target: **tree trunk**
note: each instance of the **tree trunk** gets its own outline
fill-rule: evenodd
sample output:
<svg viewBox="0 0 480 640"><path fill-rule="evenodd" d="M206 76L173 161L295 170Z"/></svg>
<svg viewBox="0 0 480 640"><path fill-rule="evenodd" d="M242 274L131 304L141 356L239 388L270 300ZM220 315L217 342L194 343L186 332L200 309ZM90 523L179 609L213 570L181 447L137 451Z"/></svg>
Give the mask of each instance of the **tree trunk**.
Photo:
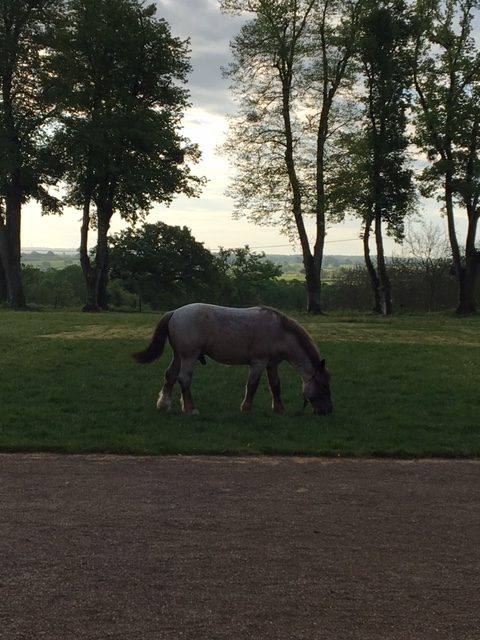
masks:
<svg viewBox="0 0 480 640"><path fill-rule="evenodd" d="M391 286L386 267L383 242L383 238L381 224L381 213L377 213L375 217L375 233L377 253L377 268L379 280L379 289L381 313L384 315L389 315L392 313Z"/></svg>
<svg viewBox="0 0 480 640"><path fill-rule="evenodd" d="M290 109L291 86L292 76L290 65L286 64L285 69L279 69L282 86L282 113L284 122L286 147L285 154L285 161L290 184L292 191L292 210L302 250L303 263L305 271L307 298L307 312L312 313L321 313L321 291L319 263L321 267L321 254L318 261L312 255L302 213L302 192L296 169L294 154L294 145ZM324 249L322 244L318 249Z"/></svg>
<svg viewBox="0 0 480 640"><path fill-rule="evenodd" d="M92 198L92 189L88 187L83 208L80 249L80 260L86 284L86 303L82 310L88 312L96 312L108 309L107 298L108 264L108 242L107 237L111 219L113 212L111 196L100 199L96 202L97 212L97 239L95 263L91 262L88 252L88 236L90 225L90 209ZM90 175L89 181L91 185L92 179Z"/></svg>
<svg viewBox="0 0 480 640"><path fill-rule="evenodd" d="M4 135L5 146L2 150L4 165L4 178L7 176L2 195L5 199L5 216L0 211L1 241L2 261L7 287L7 303L14 308L24 308L26 303L23 289L21 267L21 213L22 201L24 194L22 190L22 149L15 117L14 94L14 71L12 62L15 58L19 35L11 25L6 39L10 41L13 55L7 61L1 78L2 112L2 127Z"/></svg>
<svg viewBox="0 0 480 640"><path fill-rule="evenodd" d="M475 246L476 237L479 215L479 204L477 190L474 186L477 178L476 173L476 160L478 155L477 144L480 123L477 115L474 119L470 140L468 160L466 164L466 176L468 187L462 193L467 212L468 223L465 250L465 265L460 275L461 281L459 300L459 304L456 311L459 314L468 314L476 312L475 295L475 286L480 265L480 255Z"/></svg>
<svg viewBox="0 0 480 640"><path fill-rule="evenodd" d="M474 298L476 274L466 267L462 267L460 272L459 291L459 301L455 312L460 315L466 315L476 313L475 296Z"/></svg>
<svg viewBox="0 0 480 640"><path fill-rule="evenodd" d="M444 188L445 196L445 206L447 218L449 240L452 253L452 257L453 265L458 287L458 304L456 310L456 314L470 314L475 312L474 288L477 270L475 244L475 236L476 224L472 226L470 218L467 237L466 248L465 265L463 264L457 237L454 217L453 196L453 177L451 171L447 170L445 176Z"/></svg>
<svg viewBox="0 0 480 640"><path fill-rule="evenodd" d="M465 266L462 265L460 269L459 294L459 302L456 311L457 314L463 315L476 313L475 292L475 287L479 266L479 257L475 247L469 247L467 242L465 262Z"/></svg>
<svg viewBox="0 0 480 640"><path fill-rule="evenodd" d="M7 284L1 256L1 251L0 254L0 305L6 303L7 301Z"/></svg>
<svg viewBox="0 0 480 640"><path fill-rule="evenodd" d="M9 265L8 252L8 248L6 236L6 232L3 219L0 214L0 303L7 303L9 299L9 289L7 277L8 265Z"/></svg>
<svg viewBox="0 0 480 640"><path fill-rule="evenodd" d="M322 314L321 301L321 280L313 257L309 251L308 256L304 256L304 261L307 296L307 312L315 314Z"/></svg>
<svg viewBox="0 0 480 640"><path fill-rule="evenodd" d="M363 236L363 243L364 257L366 266L370 281L373 297L373 313L377 314L381 314L382 312L380 296L380 281L370 255L370 249L369 244L371 225L371 220L369 217L365 222L365 228Z"/></svg>
<svg viewBox="0 0 480 640"><path fill-rule="evenodd" d="M88 196L83 207L83 212L80 247L79 251L80 255L80 261L85 280L86 290L86 302L82 310L88 312L100 311L98 304L96 280L97 280L95 267L91 263L88 253L88 234L90 222L90 199Z"/></svg>
<svg viewBox="0 0 480 640"><path fill-rule="evenodd" d="M475 293L475 286L480 265L479 254L475 246L476 233L478 220L477 205L467 201L468 225L465 252L465 265L460 271L459 303L455 313L460 314L471 314L476 312Z"/></svg>
<svg viewBox="0 0 480 640"><path fill-rule="evenodd" d="M97 276L97 303L100 309L104 310L108 310L107 292L108 274L108 241L107 239L109 227L109 221L112 216L108 214L102 214L102 219L100 219L98 225L96 256L96 266L98 271ZM103 215L105 215L105 219L103 219Z"/></svg>
<svg viewBox="0 0 480 640"><path fill-rule="evenodd" d="M321 295L321 272L322 268L326 233L326 208L325 185L325 174L324 170L325 162L325 147L327 139L328 129L328 119L334 93L333 89L329 94L328 87L328 77L324 77L322 109L317 134L316 159L316 237L314 247L313 256L312 275L307 281L307 287L309 294L307 311L314 313L322 314Z"/></svg>
<svg viewBox="0 0 480 640"><path fill-rule="evenodd" d="M16 198L9 197L7 200L6 215L5 223L0 217L0 259L2 263L4 276L5 278L7 303L14 308L20 309L25 307L26 305L22 281L21 262L20 234L21 224L21 202L20 197Z"/></svg>
<svg viewBox="0 0 480 640"><path fill-rule="evenodd" d="M106 262L101 272L98 290L98 301L99 307L103 310L108 310L108 295L107 291L108 279L108 262Z"/></svg>

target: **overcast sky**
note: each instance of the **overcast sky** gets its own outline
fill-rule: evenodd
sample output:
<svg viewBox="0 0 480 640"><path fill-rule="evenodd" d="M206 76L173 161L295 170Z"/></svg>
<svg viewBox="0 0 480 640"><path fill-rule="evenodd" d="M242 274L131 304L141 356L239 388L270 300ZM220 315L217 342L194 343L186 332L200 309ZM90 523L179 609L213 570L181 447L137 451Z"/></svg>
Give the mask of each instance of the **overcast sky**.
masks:
<svg viewBox="0 0 480 640"><path fill-rule="evenodd" d="M239 30L241 19L223 15L220 11L218 0L156 0L159 17L164 17L170 25L172 34L183 39L190 38L192 72L188 84L192 106L186 114L184 124L186 136L199 145L202 152L202 162L194 168L196 173L207 177L208 183L200 198L178 197L170 207L155 206L149 217L149 222L161 220L169 224L187 225L197 240L203 242L208 249L215 251L220 247L238 247L247 244L258 251L263 250L267 253L299 253L299 247L291 244L276 229L256 226L244 219L236 220L232 219L233 201L225 196L229 169L227 159L219 154L217 148L223 141L227 128L226 115L234 113L235 107L230 95L227 81L222 78L221 67L227 65L229 60L229 42ZM41 217L37 205L27 205L23 218L22 247L76 248L79 244L81 212L70 210L61 217ZM333 226L327 232L326 254L362 254L358 223L351 221ZM111 224L113 232L123 228L121 221L115 217ZM90 233L90 246L95 243L94 232ZM387 251L391 252L393 245L387 244Z"/></svg>

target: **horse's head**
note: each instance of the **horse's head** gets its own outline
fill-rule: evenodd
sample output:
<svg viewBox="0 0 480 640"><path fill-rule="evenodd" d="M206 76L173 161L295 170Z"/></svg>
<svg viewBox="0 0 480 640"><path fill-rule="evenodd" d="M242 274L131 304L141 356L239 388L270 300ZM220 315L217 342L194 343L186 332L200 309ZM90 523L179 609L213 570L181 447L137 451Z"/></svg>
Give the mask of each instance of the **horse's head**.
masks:
<svg viewBox="0 0 480 640"><path fill-rule="evenodd" d="M303 392L305 400L305 406L309 401L313 408L314 414L319 415L325 415L331 413L333 409L330 390L330 376L329 372L325 366L325 360L321 360L314 375L307 381L303 383Z"/></svg>

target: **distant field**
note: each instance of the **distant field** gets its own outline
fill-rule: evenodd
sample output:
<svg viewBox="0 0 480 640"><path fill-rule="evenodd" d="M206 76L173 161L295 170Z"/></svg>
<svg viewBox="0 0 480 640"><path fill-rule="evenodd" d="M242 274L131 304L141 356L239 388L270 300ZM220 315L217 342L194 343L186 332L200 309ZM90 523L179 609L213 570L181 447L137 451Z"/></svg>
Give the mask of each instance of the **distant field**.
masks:
<svg viewBox="0 0 480 640"><path fill-rule="evenodd" d="M480 318L460 318L444 315L420 316L398 316L387 319L361 315L317 317L302 315L297 318L313 335L332 373L332 387L335 409L330 417L317 417L303 408L299 377L286 363L281 369L286 409L285 416L272 415L266 380L261 385L252 414L239 413L247 368L222 366L212 362L197 367L192 390L200 410L200 416L183 416L177 399L170 414L159 414L154 407L169 354L158 365L139 366L128 355L147 343L159 314L105 314L91 315L74 312L22 312L0 311L0 347L2 355L0 434L0 451L110 452L144 454L185 453L243 454L274 453L288 454L377 456L480 456L480 426L478 378L480 367Z"/></svg>
<svg viewBox="0 0 480 640"><path fill-rule="evenodd" d="M62 269L73 264L80 264L80 262L78 254L71 251L65 252L56 252L49 250L47 251L27 251L22 254L22 264L45 270L50 268L57 269Z"/></svg>
<svg viewBox="0 0 480 640"><path fill-rule="evenodd" d="M45 249L39 250L27 249L22 252L22 264L31 266L42 269L52 268L61 269L72 264L80 264L79 253L72 249L65 250L59 249ZM303 264L300 255L288 255L274 254L268 255L264 258L282 266L283 273L282 278L288 280L295 279L304 280L304 275ZM351 266L358 264L363 264L363 258L356 256L325 256L322 272L327 279L332 274L340 267Z"/></svg>

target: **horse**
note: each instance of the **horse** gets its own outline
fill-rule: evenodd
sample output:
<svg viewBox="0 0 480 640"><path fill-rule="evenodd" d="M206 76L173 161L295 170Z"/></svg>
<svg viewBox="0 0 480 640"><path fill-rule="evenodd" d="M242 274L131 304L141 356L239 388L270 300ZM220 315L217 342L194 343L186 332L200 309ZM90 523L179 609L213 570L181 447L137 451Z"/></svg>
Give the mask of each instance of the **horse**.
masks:
<svg viewBox="0 0 480 640"><path fill-rule="evenodd" d="M299 323L274 308L262 306L247 308L234 308L201 303L192 303L165 313L156 326L150 344L142 351L131 355L140 364L151 363L162 355L168 337L174 356L165 372L164 381L156 406L160 410L168 410L171 406L172 389L178 380L181 390L183 412L193 414L198 412L190 390L194 366L198 360L204 365L206 356L222 364L249 366L249 374L240 411L250 411L263 372L266 368L272 399L272 411L281 412L285 409L282 402L278 366L283 361L289 362L301 377L304 397L304 407L310 402L316 415L329 414L333 408L330 390L330 375L311 337Z"/></svg>

